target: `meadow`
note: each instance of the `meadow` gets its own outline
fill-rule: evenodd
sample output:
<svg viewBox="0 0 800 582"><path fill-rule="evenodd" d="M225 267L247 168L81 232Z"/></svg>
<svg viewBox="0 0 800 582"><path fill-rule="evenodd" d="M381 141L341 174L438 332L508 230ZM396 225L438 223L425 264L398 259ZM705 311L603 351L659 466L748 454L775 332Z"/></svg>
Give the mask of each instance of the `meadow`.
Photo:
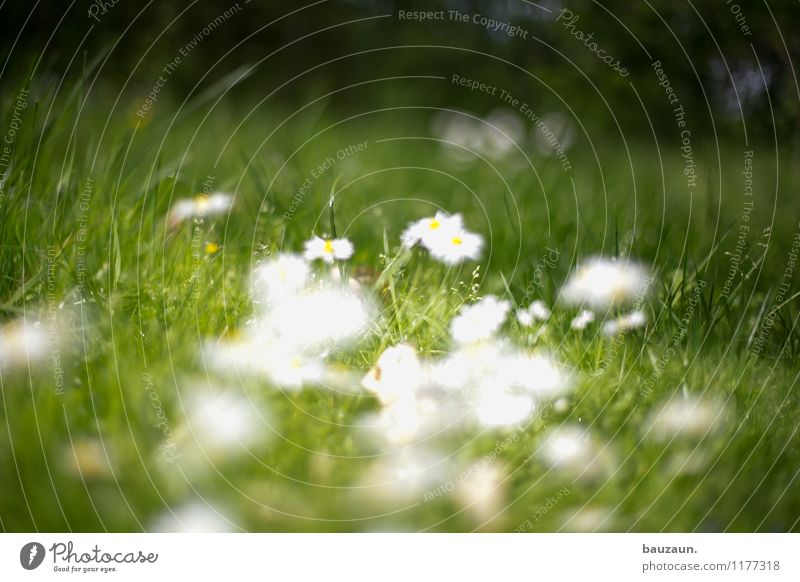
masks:
<svg viewBox="0 0 800 582"><path fill-rule="evenodd" d="M0 305L6 354L0 377L0 525L4 531L395 531L798 531L800 473L797 306L794 266L798 245L797 166L771 151L768 143L743 149L694 137L692 179L678 139L598 139L572 127L572 145L558 154L540 126L523 117L509 126L519 134L513 146L488 122L426 108L389 108L346 116L332 115L323 100L282 112L267 106L218 106L225 85L178 104L163 100L141 117L141 103L92 92L80 80L54 96L41 86L31 95L5 92L3 131L18 117L5 169L0 208ZM388 441L371 425L383 402L361 384L385 349L404 343L425 361L440 362L455 348L450 325L460 312L491 295L512 305L496 334L525 354L546 354L570 380L556 396L537 401L533 412L509 423L444 422L427 431ZM260 314L253 292L254 269L285 253L301 253L313 235L349 239L355 252L345 261L312 263L311 272L358 287L375 311L358 340L324 351L326 378L289 389L220 357ZM650 285L629 306L592 307L595 321L574 325L582 306L564 300L564 284L591 257L646 265ZM485 240L479 260L444 265L419 246L403 249L400 238L408 224L438 212L461 213L465 227ZM229 193L231 204L218 213L190 209L216 192ZM635 307L647 321L610 332L605 325ZM326 325L328 315L316 311L296 322L305 331ZM535 302L553 313L539 321L516 319ZM14 325L30 325L32 335L13 349ZM483 141L458 140L465 133L485 131Z"/></svg>

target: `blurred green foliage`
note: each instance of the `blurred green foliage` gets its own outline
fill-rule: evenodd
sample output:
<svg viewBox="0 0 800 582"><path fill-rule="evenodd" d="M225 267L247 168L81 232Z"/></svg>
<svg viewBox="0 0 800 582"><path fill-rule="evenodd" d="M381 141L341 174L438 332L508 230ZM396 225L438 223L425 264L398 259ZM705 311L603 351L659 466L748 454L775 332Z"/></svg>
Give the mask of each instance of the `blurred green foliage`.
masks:
<svg viewBox="0 0 800 582"><path fill-rule="evenodd" d="M633 2L576 0L568 3L550 0L535 3L524 0L324 0L316 2L241 0L235 12L193 48L169 80L169 92L180 101L243 66L255 67L238 91L256 99L272 93L271 102L295 103L324 92L381 77L458 73L511 89L542 107L563 109L563 97L575 116L607 130L650 133L649 121L658 129L671 128L671 118L657 111L664 98L650 64L660 59L696 130L741 136L746 126L748 138L797 138L800 116L797 81L793 65L800 53L800 42L791 28L800 15L798 3L719 0ZM161 1L151 2L80 0L74 3L7 3L0 9L3 38L17 40L3 45L7 68L23 75L39 57L38 72L50 74L49 84L79 73L84 61L103 58L97 89L106 86L122 92L123 100L136 101L148 94L164 66L226 10L238 5L234 0ZM427 105L473 107L479 112L490 107L481 97L449 84L423 96L415 83L392 89L406 104L422 100ZM394 102L379 85L361 86L356 102L344 95L331 99L331 105L345 110ZM529 33L522 40L474 23L450 20L449 11L478 15L519 26ZM624 79L612 71L571 32L591 33L599 48L618 59L631 74ZM445 11L445 20L421 22L398 19L398 11ZM569 31L556 19L564 8L580 18ZM640 99L650 116L646 121Z"/></svg>

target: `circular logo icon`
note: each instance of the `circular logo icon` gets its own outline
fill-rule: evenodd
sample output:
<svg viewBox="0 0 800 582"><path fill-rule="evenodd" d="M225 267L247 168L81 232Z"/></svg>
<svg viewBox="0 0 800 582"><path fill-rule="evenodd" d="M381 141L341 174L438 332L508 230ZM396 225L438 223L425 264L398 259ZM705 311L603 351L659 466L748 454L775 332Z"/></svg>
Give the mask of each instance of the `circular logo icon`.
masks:
<svg viewBox="0 0 800 582"><path fill-rule="evenodd" d="M40 566L45 557L45 549L43 545L37 542L30 542L23 546L20 552L20 562L23 568L27 570L33 570Z"/></svg>

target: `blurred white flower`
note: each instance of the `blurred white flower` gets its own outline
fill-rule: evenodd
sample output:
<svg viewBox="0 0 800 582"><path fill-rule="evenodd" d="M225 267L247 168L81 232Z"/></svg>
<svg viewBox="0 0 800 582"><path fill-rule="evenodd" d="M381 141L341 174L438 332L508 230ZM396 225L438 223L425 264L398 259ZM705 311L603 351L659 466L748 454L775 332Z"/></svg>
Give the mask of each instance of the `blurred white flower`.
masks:
<svg viewBox="0 0 800 582"><path fill-rule="evenodd" d="M532 397L528 395L518 395L510 393L503 388L492 385L481 389L475 407L475 412L478 422L485 427L491 427L512 426L520 423L529 417L534 409L534 402Z"/></svg>
<svg viewBox="0 0 800 582"><path fill-rule="evenodd" d="M377 430L384 439L393 444L405 444L411 442L418 434L424 419L420 412L416 398L408 397L383 407L375 419L373 429Z"/></svg>
<svg viewBox="0 0 800 582"><path fill-rule="evenodd" d="M551 357L541 354L530 354L518 352L507 354L500 360L501 367L495 377L511 387L519 387L539 399L548 399L556 397L568 388L569 381L568 374Z"/></svg>
<svg viewBox="0 0 800 582"><path fill-rule="evenodd" d="M64 448L64 455L65 467L72 473L85 479L104 477L111 474L111 469L108 452L100 440L93 438L74 439L71 444Z"/></svg>
<svg viewBox="0 0 800 582"><path fill-rule="evenodd" d="M484 120L467 114L448 111L439 112L432 120L432 133L443 142L442 147L447 155L460 162L469 162L474 160L480 155L498 159L506 156L518 147L524 150L525 126L519 114L508 108L494 109Z"/></svg>
<svg viewBox="0 0 800 582"><path fill-rule="evenodd" d="M232 522L231 518L218 508L214 508L205 503L198 500L187 503L163 513L155 519L149 531L155 533L228 533L239 530Z"/></svg>
<svg viewBox="0 0 800 582"><path fill-rule="evenodd" d="M543 354L529 354L516 350L503 341L492 340L468 344L452 352L445 358L430 365L429 382L455 395L461 395L465 406L483 426L504 426L516 424L528 418L534 412L537 401L556 397L568 388L568 376L556 362Z"/></svg>
<svg viewBox="0 0 800 582"><path fill-rule="evenodd" d="M591 477L608 468L608 453L603 450L585 428L578 426L571 426L567 425L552 429L545 437L539 449L539 453L543 461L555 469L566 471L570 473Z"/></svg>
<svg viewBox="0 0 800 582"><path fill-rule="evenodd" d="M567 532L591 532L614 531L616 522L614 518L615 514L613 508L602 506L584 506L576 510L566 512L562 521L562 529Z"/></svg>
<svg viewBox="0 0 800 582"><path fill-rule="evenodd" d="M307 384L318 384L323 381L327 367L320 358L293 351L283 344L277 344L267 347L263 352L262 358L267 373L274 384L286 388L300 388Z"/></svg>
<svg viewBox="0 0 800 582"><path fill-rule="evenodd" d="M677 396L662 405L651 417L649 425L653 436L658 439L667 440L677 436L700 438L712 432L725 416L724 405L713 401L693 396Z"/></svg>
<svg viewBox="0 0 800 582"><path fill-rule="evenodd" d="M553 155L570 148L573 144L575 140L575 126L571 119L559 113L552 113L544 115L533 134L535 147L542 153L546 155Z"/></svg>
<svg viewBox="0 0 800 582"><path fill-rule="evenodd" d="M591 311L583 309L577 316L571 320L570 325L571 329L581 330L585 329L588 325L595 321L595 314Z"/></svg>
<svg viewBox="0 0 800 582"><path fill-rule="evenodd" d="M553 409L556 413L560 414L564 414L569 410L570 404L569 400L566 398L560 398L553 403Z"/></svg>
<svg viewBox="0 0 800 582"><path fill-rule="evenodd" d="M268 430L264 425L263 413L256 410L252 402L246 398L229 392L215 394L205 391L191 395L187 408L187 427L199 446L206 452L211 454L235 452L249 448L259 442Z"/></svg>
<svg viewBox="0 0 800 582"><path fill-rule="evenodd" d="M647 320L646 314L642 310L637 310L630 313L622 315L615 319L606 321L603 326L603 334L610 336L646 326Z"/></svg>
<svg viewBox="0 0 800 582"><path fill-rule="evenodd" d="M471 305L462 307L461 312L453 320L450 328L452 337L461 344L474 342L487 339L493 336L504 322L512 304L506 300L500 300L491 294Z"/></svg>
<svg viewBox="0 0 800 582"><path fill-rule="evenodd" d="M401 344L386 349L377 360L376 364L362 380L362 385L368 390L376 395L383 405L388 405L413 396L423 381L423 370L414 348L405 344Z"/></svg>
<svg viewBox="0 0 800 582"><path fill-rule="evenodd" d="M281 304L280 309L274 310L265 316L264 325L274 333L278 340L296 351L316 350L330 343L335 344L355 339L366 331L370 323L373 309L365 298L347 288L325 287L287 298Z"/></svg>
<svg viewBox="0 0 800 582"><path fill-rule="evenodd" d="M464 391L475 388L494 375L498 368L498 364L509 348L503 341L485 341L479 343L467 344L451 352L444 358L431 364L431 381L449 391Z"/></svg>
<svg viewBox="0 0 800 582"><path fill-rule="evenodd" d="M404 501L417 498L428 488L433 487L437 484L443 482L452 470L452 465L439 453L417 448L405 448L398 452L381 456L364 478L361 490L371 496L385 500Z"/></svg>
<svg viewBox="0 0 800 582"><path fill-rule="evenodd" d="M436 244L436 240L442 237L444 233L457 232L463 230L463 222L460 214L449 215L441 211L437 211L434 217L424 218L416 221L408 225L401 235L401 241L404 247L411 247L420 242L425 248L429 249Z"/></svg>
<svg viewBox="0 0 800 582"><path fill-rule="evenodd" d="M538 399L551 398L559 395L569 387L569 376L557 362L547 355L526 353L515 349L503 341L495 340L466 345L452 352L443 359L431 364L429 378L432 383L451 391L456 390L467 391L490 385L529 394Z"/></svg>
<svg viewBox="0 0 800 582"><path fill-rule="evenodd" d="M475 465L467 470L465 477L456 488L455 495L458 501L475 520L482 523L491 519L502 510L506 487L504 482L506 475L501 466L495 462L488 462Z"/></svg>
<svg viewBox="0 0 800 582"><path fill-rule="evenodd" d="M34 322L23 318L11 322L0 328L0 368L22 367L43 361L48 353L48 336L45 328L38 322Z"/></svg>
<svg viewBox="0 0 800 582"><path fill-rule="evenodd" d="M267 302L279 300L289 296L296 295L306 285L309 275L309 268L308 263L298 256L293 254L281 254L276 257L260 263L255 267L253 279L254 289L258 295L262 295Z"/></svg>
<svg viewBox="0 0 800 582"><path fill-rule="evenodd" d="M226 338L215 341L208 341L203 348L203 359L215 370L225 373L236 373L261 374L265 372L261 355L262 349L261 345L249 337L233 339Z"/></svg>
<svg viewBox="0 0 800 582"><path fill-rule="evenodd" d="M547 307L545 303L541 300L535 300L530 304L529 310L535 319L543 321L549 319L551 312Z"/></svg>
<svg viewBox="0 0 800 582"><path fill-rule="evenodd" d="M625 262L595 257L589 260L578 268L570 277L562 291L562 295L567 302L574 304L587 304L596 308L604 308L620 304L642 296L646 293L650 281L647 271L640 264L633 262Z"/></svg>
<svg viewBox="0 0 800 582"><path fill-rule="evenodd" d="M547 321L551 315L551 312L542 300L535 300L525 309L519 309L516 314L518 322L524 326L531 326L536 321Z"/></svg>
<svg viewBox="0 0 800 582"><path fill-rule="evenodd" d="M473 161L475 157L474 151L482 151L484 136L483 125L480 120L466 114L447 111L441 111L432 120L432 131L437 138L443 141L442 146L445 153L456 161L463 162Z"/></svg>
<svg viewBox="0 0 800 582"><path fill-rule="evenodd" d="M525 136L525 126L519 116L511 110L505 109L496 109L487 116L482 127L481 151L490 157L495 158L501 158L513 151L518 147L524 149L523 140Z"/></svg>
<svg viewBox="0 0 800 582"><path fill-rule="evenodd" d="M206 194L201 194L190 199L183 199L179 200L171 207L168 217L168 222L170 227L174 227L191 218L201 218L223 214L229 211L233 205L233 196L226 193L218 192L210 195Z"/></svg>
<svg viewBox="0 0 800 582"><path fill-rule="evenodd" d="M249 374L268 378L274 384L287 389L300 388L307 384L317 384L322 383L328 370L322 358L307 354L300 350L292 349L292 346L274 339L254 335L243 339L224 340L207 344L204 353L204 357L211 367L222 373Z"/></svg>
<svg viewBox="0 0 800 582"><path fill-rule="evenodd" d="M347 260L353 255L354 251L353 244L347 239L323 239L315 235L313 238L305 242L304 258L309 261L321 259L327 263L333 263L334 260Z"/></svg>

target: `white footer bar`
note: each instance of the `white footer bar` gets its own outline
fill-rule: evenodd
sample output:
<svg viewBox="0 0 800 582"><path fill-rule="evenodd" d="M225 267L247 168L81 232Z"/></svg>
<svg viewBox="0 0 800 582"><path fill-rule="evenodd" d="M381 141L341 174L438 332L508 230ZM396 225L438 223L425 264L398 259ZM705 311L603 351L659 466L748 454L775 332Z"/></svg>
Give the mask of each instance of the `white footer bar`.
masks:
<svg viewBox="0 0 800 582"><path fill-rule="evenodd" d="M629 580L745 580L800 581L800 534L347 534L337 535L313 534L0 534L0 580L100 579L109 581L178 579L192 574L207 580L220 575L231 579L286 580L290 579L359 582L450 580L556 579Z"/></svg>

